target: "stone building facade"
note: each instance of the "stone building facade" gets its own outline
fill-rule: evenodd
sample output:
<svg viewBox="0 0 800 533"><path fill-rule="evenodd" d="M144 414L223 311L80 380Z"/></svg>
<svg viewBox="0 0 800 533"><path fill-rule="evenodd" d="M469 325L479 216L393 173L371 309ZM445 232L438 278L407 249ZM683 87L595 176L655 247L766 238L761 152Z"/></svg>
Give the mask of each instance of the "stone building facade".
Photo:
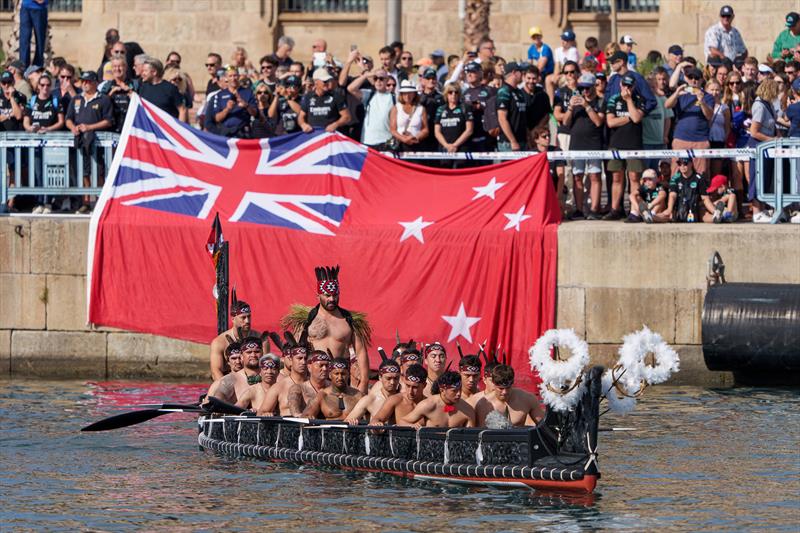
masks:
<svg viewBox="0 0 800 533"><path fill-rule="evenodd" d="M170 50L178 50L184 57L184 66L195 79L204 79L203 63L207 52L216 51L228 58L236 46L244 46L254 61L271 50L280 34L292 35L297 45L292 57L305 61L310 58L312 41L318 37L325 37L334 56L344 59L352 43L373 56L385 42L388 2L401 2L400 36L416 56L441 47L449 53L460 53L464 0L84 0L79 12L50 12L54 52L85 68L97 68L101 57L104 32L109 26L118 28L124 40L139 42L147 52L163 59ZM590 6L607 4L608 0L493 0L491 7L491 35L496 41L499 54L509 59L524 57L529 44L528 29L531 25L541 26L548 44L558 45L558 34L566 28L574 29L581 47L586 36L595 35L603 44L611 39L611 16ZM670 44L681 43L691 55L701 58L704 32L716 20L723 1L693 0L617 0L623 8L617 15L618 35L631 34L639 44L636 50L641 58L651 49L665 51ZM728 0L736 12L735 26L740 29L752 54L763 59L770 50L775 37L783 28L785 13L800 10L800 0ZM10 31L11 13L0 13L0 39L5 40ZM332 4L339 12L310 12ZM353 11L353 6L369 6L365 12ZM633 6L640 11L625 10L624 6Z"/></svg>

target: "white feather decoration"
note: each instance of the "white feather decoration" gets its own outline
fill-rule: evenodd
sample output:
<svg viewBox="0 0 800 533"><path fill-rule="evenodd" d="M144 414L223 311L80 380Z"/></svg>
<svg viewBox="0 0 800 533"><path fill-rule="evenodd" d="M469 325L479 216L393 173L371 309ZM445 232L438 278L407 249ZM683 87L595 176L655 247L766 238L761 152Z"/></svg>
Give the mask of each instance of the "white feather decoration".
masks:
<svg viewBox="0 0 800 533"><path fill-rule="evenodd" d="M618 364L624 371L622 377L629 385L638 384L643 380L650 385L665 382L673 373L679 371L679 355L663 339L660 335L643 326L642 330L626 335L623 339L623 343L618 352L620 356ZM650 366L645 363L645 358L649 353L653 353L655 358L656 366Z"/></svg>
<svg viewBox="0 0 800 533"><path fill-rule="evenodd" d="M623 381L622 379L618 380L618 385L632 397L627 397L620 394L613 385L614 381L611 370L607 370L602 377L601 392L608 402L609 409L614 413L623 414L631 412L635 407L637 399L632 395L637 392L638 387L631 387L629 382Z"/></svg>
<svg viewBox="0 0 800 533"><path fill-rule="evenodd" d="M577 336L573 329L554 329L546 332L540 337L529 351L531 368L537 370L542 380L540 387L541 396L546 405L557 411L567 411L574 408L586 389L583 381L567 393L553 392L551 388L557 391L570 386L582 375L584 368L589 362L588 344ZM551 356L551 351L554 346L568 348L572 354L566 361L554 360Z"/></svg>

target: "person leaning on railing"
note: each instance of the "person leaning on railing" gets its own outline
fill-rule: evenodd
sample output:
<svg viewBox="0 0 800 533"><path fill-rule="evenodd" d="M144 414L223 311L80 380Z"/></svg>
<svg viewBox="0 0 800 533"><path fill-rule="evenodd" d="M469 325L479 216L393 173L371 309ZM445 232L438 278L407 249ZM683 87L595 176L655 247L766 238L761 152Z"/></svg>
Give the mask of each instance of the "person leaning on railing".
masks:
<svg viewBox="0 0 800 533"><path fill-rule="evenodd" d="M755 148L759 143L773 140L777 137L776 118L776 111L772 103L777 99L779 92L778 83L772 79L764 79L756 91L756 99L751 108L752 118L749 130L750 136L748 147ZM750 159L750 180L748 198L752 203L753 223L767 223L771 221L772 210L769 206L758 199L758 193L767 191L758 191L755 166L756 166L756 159ZM774 179L773 168L772 164L765 164L764 169L764 188L768 191L774 191Z"/></svg>

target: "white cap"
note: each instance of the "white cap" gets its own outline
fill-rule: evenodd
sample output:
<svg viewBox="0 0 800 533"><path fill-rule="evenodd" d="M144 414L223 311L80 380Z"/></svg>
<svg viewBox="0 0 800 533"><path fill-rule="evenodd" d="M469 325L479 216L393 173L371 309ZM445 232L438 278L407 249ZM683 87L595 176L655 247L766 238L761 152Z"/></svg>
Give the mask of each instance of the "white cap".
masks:
<svg viewBox="0 0 800 533"><path fill-rule="evenodd" d="M318 68L314 70L313 77L312 75L313 80L318 80L323 82L327 82L333 78L328 71L324 68Z"/></svg>
<svg viewBox="0 0 800 533"><path fill-rule="evenodd" d="M620 39L620 43L623 44L632 45L637 44L631 35L625 35Z"/></svg>
<svg viewBox="0 0 800 533"><path fill-rule="evenodd" d="M415 85L412 81L408 80L403 80L400 84L398 92L401 93L416 93L417 89Z"/></svg>
<svg viewBox="0 0 800 533"><path fill-rule="evenodd" d="M758 69L759 72L763 74L773 74L774 72L768 65L764 64L759 64Z"/></svg>

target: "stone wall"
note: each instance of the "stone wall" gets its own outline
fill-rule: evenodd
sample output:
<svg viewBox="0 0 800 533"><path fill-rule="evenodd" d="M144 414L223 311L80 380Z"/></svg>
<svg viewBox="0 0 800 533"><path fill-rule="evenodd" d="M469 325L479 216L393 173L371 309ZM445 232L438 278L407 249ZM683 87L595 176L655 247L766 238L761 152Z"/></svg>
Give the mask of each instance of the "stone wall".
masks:
<svg viewBox="0 0 800 533"><path fill-rule="evenodd" d="M730 381L729 374L709 372L703 364L700 332L707 259L718 249L725 263L728 281L790 283L800 283L800 257L789 253L800 249L800 233L794 225L774 226L739 224L733 226L693 225L626 225L608 222L572 222L560 226L557 307L557 326L572 328L589 342L594 360L605 365L613 363L622 336L647 325L680 350L683 371L676 376L676 383L722 383ZM88 220L69 217L0 217L0 374L59 377L130 378L207 378L208 350L204 345L106 328L92 329L86 325L86 257Z"/></svg>

